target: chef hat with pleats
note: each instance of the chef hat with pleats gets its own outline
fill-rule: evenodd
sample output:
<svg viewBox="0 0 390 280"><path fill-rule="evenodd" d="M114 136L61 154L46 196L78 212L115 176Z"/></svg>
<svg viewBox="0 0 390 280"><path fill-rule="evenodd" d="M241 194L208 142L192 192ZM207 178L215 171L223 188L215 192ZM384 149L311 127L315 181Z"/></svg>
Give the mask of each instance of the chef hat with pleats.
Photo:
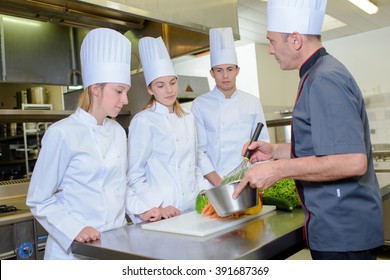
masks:
<svg viewBox="0 0 390 280"><path fill-rule="evenodd" d="M234 42L232 28L228 27L229 28L214 28L210 29L209 33L210 45L210 56L211 68L217 65L226 64L231 64L238 65L236 52Z"/></svg>
<svg viewBox="0 0 390 280"><path fill-rule="evenodd" d="M114 30L106 28L98 28L90 31L84 39L81 46L80 55L83 83L84 88L97 83L121 83L131 85L131 43L124 35Z"/></svg>
<svg viewBox="0 0 390 280"><path fill-rule="evenodd" d="M154 80L160 77L169 76L176 76L172 62L165 45L161 37L156 38L150 37L144 37L140 39L138 44L140 57L144 74L145 80L147 87Z"/></svg>
<svg viewBox="0 0 390 280"><path fill-rule="evenodd" d="M320 35L325 13L327 0L268 0L267 5L267 18L268 22L267 30L272 32L289 33L298 32L304 35Z"/></svg>

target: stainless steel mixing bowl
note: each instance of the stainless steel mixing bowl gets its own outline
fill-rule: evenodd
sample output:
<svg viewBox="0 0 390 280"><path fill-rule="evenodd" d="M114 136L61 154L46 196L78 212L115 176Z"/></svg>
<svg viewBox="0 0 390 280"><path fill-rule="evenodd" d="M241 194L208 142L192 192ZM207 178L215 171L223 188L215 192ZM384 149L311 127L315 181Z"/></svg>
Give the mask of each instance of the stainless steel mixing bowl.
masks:
<svg viewBox="0 0 390 280"><path fill-rule="evenodd" d="M236 200L232 199L232 195L239 181L234 182L230 183L216 187L214 187L206 191L205 194L219 216L224 217L246 210L253 207L257 206L259 197L257 188L251 188L248 184L239 195Z"/></svg>

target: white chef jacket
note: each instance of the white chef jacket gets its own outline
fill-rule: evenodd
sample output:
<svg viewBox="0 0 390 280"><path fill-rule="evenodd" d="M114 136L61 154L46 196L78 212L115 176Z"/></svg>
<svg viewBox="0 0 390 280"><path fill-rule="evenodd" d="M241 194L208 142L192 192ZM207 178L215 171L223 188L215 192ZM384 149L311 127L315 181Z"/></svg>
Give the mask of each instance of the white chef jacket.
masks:
<svg viewBox="0 0 390 280"><path fill-rule="evenodd" d="M126 225L125 212L127 153L126 134L123 128L113 120L106 118L103 125L98 125L94 117L79 107L74 114L51 125L46 132L42 141L42 147L32 175L27 197L27 203L36 219L48 231L49 235L45 252L45 259L72 259L76 257L70 252L70 245L79 232L86 226L92 226L101 232Z"/></svg>
<svg viewBox="0 0 390 280"><path fill-rule="evenodd" d="M192 111L195 117L197 128L199 147L205 156L201 156L200 167L203 175L206 175L215 170L221 177L225 176L240 164L243 160L242 149L245 143L249 141L255 130L258 122L262 122L264 126L258 139L268 142L270 140L262 107L259 98L237 89L230 99L226 99L223 93L215 86L213 90L196 98L192 104Z"/></svg>
<svg viewBox="0 0 390 280"><path fill-rule="evenodd" d="M134 217L154 207L165 207L171 205L182 211L195 209L195 199L203 180L201 173L197 166L197 153L196 128L193 116L190 112L183 117L179 117L174 113L169 113L168 108L156 101L153 106L138 113L130 122L128 142L128 173L130 196L128 201L127 208L134 215L129 215L133 222L139 222L140 218Z"/></svg>

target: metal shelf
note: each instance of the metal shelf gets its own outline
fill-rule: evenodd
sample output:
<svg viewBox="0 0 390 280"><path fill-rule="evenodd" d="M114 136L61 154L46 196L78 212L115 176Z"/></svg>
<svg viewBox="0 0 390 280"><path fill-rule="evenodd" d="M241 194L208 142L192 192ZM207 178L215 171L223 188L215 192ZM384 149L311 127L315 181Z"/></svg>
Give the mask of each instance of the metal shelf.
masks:
<svg viewBox="0 0 390 280"><path fill-rule="evenodd" d="M291 121L292 117L290 116L286 117L277 119L273 119L269 120L266 121L267 127L271 127L286 126L291 124Z"/></svg>
<svg viewBox="0 0 390 280"><path fill-rule="evenodd" d="M21 159L16 159L5 161L0 161L0 165L13 165L24 164L26 162L25 158L19 158ZM35 160L38 158L36 157L30 157L28 158L29 162L31 160Z"/></svg>
<svg viewBox="0 0 390 280"><path fill-rule="evenodd" d="M68 110L32 110L10 109L0 109L0 116L1 122L54 122L69 116L75 111Z"/></svg>
<svg viewBox="0 0 390 280"><path fill-rule="evenodd" d="M54 122L60 120L69 116L75 111L71 110L32 110L10 109L0 109L0 118L2 123L13 122ZM121 111L118 116L129 116L131 115L129 111Z"/></svg>
<svg viewBox="0 0 390 280"><path fill-rule="evenodd" d="M23 134L15 134L17 135L9 136L4 136L6 137L2 136L0 138L0 142L3 142L15 140L23 138Z"/></svg>
<svg viewBox="0 0 390 280"><path fill-rule="evenodd" d="M0 141L10 141L22 138L24 141L24 147L26 151L24 159L17 159L20 160L19 164L25 163L26 167L26 176L30 177L31 173L29 170L29 161L36 159L28 157L27 150L27 138L36 136L41 137L44 132L36 130L26 129L26 123L34 122L39 123L52 123L67 117L71 115L74 111L70 110L66 110L28 109L0 109L0 117L1 123L9 123L14 122L19 123L23 123L23 134L19 134L14 136L2 137L1 136ZM129 111L121 111L119 116L128 116L129 120L131 115ZM1 166L11 164L11 161L4 161L0 163ZM17 162L12 161L12 165Z"/></svg>

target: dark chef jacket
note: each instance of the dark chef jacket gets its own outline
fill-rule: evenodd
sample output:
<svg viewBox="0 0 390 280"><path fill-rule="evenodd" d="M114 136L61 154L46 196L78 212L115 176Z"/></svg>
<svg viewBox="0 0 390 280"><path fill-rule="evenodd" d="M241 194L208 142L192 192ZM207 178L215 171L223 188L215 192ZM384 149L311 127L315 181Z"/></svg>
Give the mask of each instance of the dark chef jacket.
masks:
<svg viewBox="0 0 390 280"><path fill-rule="evenodd" d="M374 170L370 138L369 124L362 95L354 79L347 69L337 60L321 48L300 68L301 87L293 113L292 130L292 156L297 157L358 153L367 154L368 168L366 175L328 182L317 182L297 181L297 187L306 211L306 230L310 249L321 251L359 251L377 247L384 244L383 218L382 205L380 191Z"/></svg>

